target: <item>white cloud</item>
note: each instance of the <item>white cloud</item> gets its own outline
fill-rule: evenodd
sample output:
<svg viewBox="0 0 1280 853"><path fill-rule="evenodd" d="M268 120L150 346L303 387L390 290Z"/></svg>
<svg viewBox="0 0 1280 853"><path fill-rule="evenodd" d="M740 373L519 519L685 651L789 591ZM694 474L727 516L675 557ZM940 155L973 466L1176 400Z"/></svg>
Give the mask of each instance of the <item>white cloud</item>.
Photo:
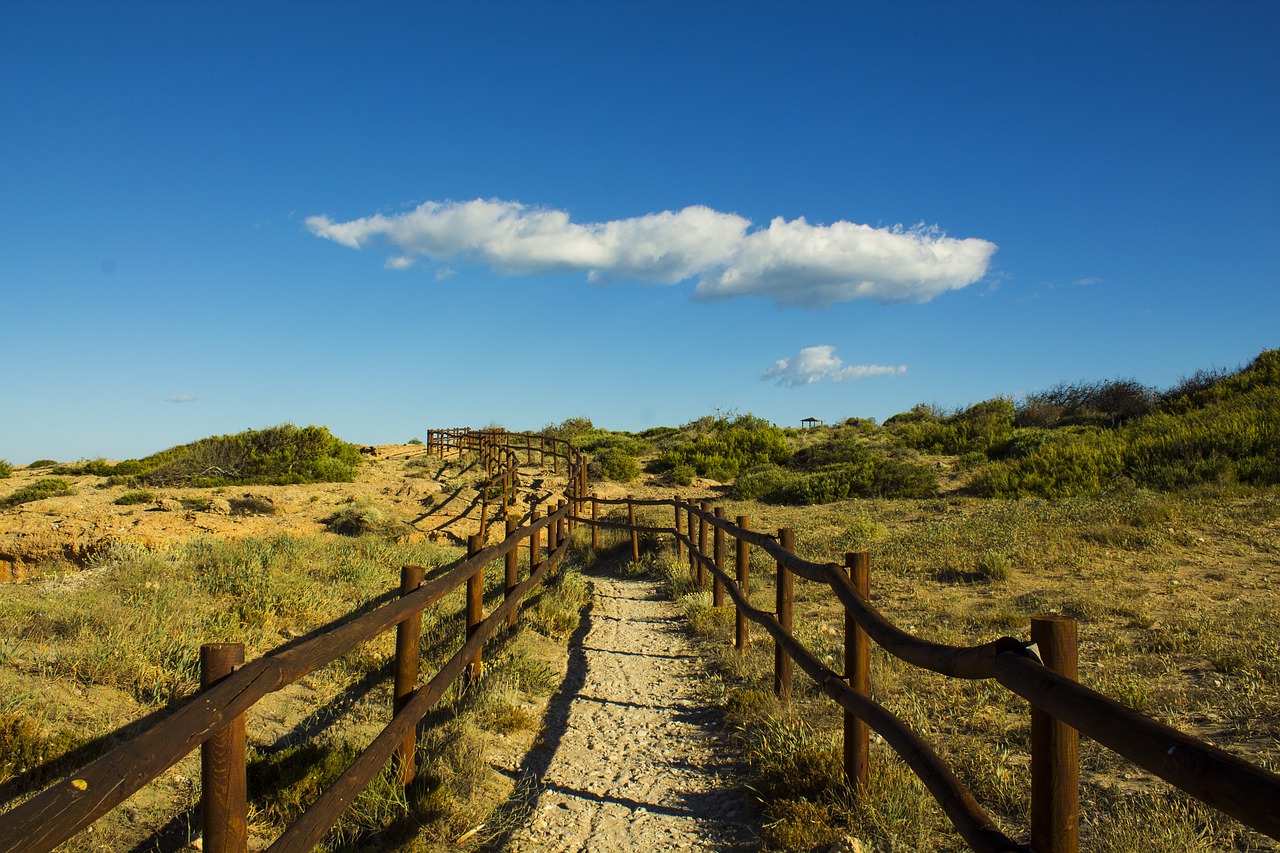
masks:
<svg viewBox="0 0 1280 853"><path fill-rule="evenodd" d="M875 364L857 365L846 365L836 353L833 346L821 345L803 348L797 355L779 360L761 374L760 380L775 380L779 386L792 387L815 383L826 379L837 383L875 376L899 375L907 372L907 365L889 366Z"/></svg>
<svg viewBox="0 0 1280 853"><path fill-rule="evenodd" d="M985 240L951 238L933 228L877 228L845 221L811 226L803 217L790 221L777 217L765 228L754 228L746 218L699 206L598 223L574 223L567 212L499 200L476 200L465 202L425 202L409 212L390 216L379 214L339 223L323 215L304 220L311 233L357 250L381 241L399 250L386 263L394 270L410 267L413 257L476 263L513 275L584 270L592 282L632 279L669 285L696 278L695 296L708 299L756 295L779 304L819 307L863 297L882 302L927 301L945 291L963 288L984 277L996 245Z"/></svg>
<svg viewBox="0 0 1280 853"><path fill-rule="evenodd" d="M178 404L185 403L195 402L199 400L199 397L183 393L168 396L164 398L166 402Z"/></svg>
<svg viewBox="0 0 1280 853"><path fill-rule="evenodd" d="M388 257L384 265L387 269L400 270L407 269L416 265L417 261L413 258L401 255Z"/></svg>

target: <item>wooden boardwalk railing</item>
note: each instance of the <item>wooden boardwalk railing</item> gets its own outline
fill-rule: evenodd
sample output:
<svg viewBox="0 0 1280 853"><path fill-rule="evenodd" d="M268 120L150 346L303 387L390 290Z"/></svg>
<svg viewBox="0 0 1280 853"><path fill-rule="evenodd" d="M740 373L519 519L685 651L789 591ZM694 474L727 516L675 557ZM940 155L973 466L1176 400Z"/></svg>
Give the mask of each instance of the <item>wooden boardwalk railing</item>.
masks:
<svg viewBox="0 0 1280 853"><path fill-rule="evenodd" d="M397 634L392 721L314 803L267 848L273 853L311 850L382 767L395 758L402 783L413 781L416 726L462 674L479 675L484 643L500 626L515 625L521 600L559 564L567 551L571 506L563 500L543 518L535 506L523 517L507 516L504 539L491 545L483 533L471 537L467 557L443 576L424 583L422 567L404 566L399 598L289 648L246 663L239 644L208 644L201 649L202 690L180 708L97 760L0 816L0 853L43 853L70 839L200 746L202 755L202 792L203 849L209 853L243 853L247 847L247 819L244 714L266 695L283 688L396 626ZM419 629L422 611L465 583L467 587L465 639L458 651L424 684L418 685ZM480 450L489 469L482 491L502 481L502 509L508 510L516 494L515 465L497 470L496 461L511 459L511 450L490 435L471 438L451 434L457 445L433 444L432 452L447 452L448 447ZM505 559L504 599L486 616L481 609L484 567L500 557ZM558 451L576 477L586 476L581 455L552 445L552 454ZM518 578L517 550L528 541L530 557L528 578ZM579 479L569 493L581 494ZM546 551L540 544L546 530Z"/></svg>
<svg viewBox="0 0 1280 853"><path fill-rule="evenodd" d="M814 563L795 556L793 531L784 528L775 536L753 531L744 515L731 524L710 501L614 499L589 496L590 515L578 521L629 533L633 560L640 560L639 534L673 535L678 560L688 550L692 578L701 585L708 573L713 579L713 604L721 606L726 592L737 609L736 645L745 652L748 643L747 620L761 626L775 642L775 689L784 699L790 696L792 661L845 710L845 770L855 797L867 785L868 727L879 733L925 785L968 845L976 851L1032 850L1038 853L1074 853L1079 847L1077 731L1202 801L1276 840L1280 840L1280 776L1155 720L1076 682L1076 626L1073 620L1051 614L1031 619L1031 642L1005 636L971 648L932 643L895 626L871 605L869 590L870 554L846 554L843 563ZM869 640L906 663L954 678L993 679L1030 703L1032 782L1029 848L1005 835L933 749L894 714L869 697ZM793 637L793 576L829 586L846 612L846 673L834 672ZM770 612L753 606L749 597L750 548L759 547L777 562L776 609ZM672 507L674 526L638 524L635 508ZM627 521L600 519L600 506L625 507ZM735 575L731 576L726 563L725 537L735 541ZM707 526L714 530L711 554L707 548Z"/></svg>
<svg viewBox="0 0 1280 853"><path fill-rule="evenodd" d="M691 577L702 586L710 576L715 607L731 597L736 609L735 644L745 653L750 640L747 622L761 626L775 642L775 689L784 700L790 698L793 662L845 711L844 767L855 797L867 787L868 729L877 731L923 783L973 850L1072 853L1079 848L1077 731L1245 824L1280 841L1280 777L1204 741L1186 735L1077 683L1075 622L1056 615L1032 618L1029 642L1006 636L971 648L933 643L896 627L870 604L870 555L846 554L842 564L810 562L795 556L793 531L782 529L777 536L752 531L745 515L732 524L712 501L607 499L588 493L587 457L563 439L497 430L429 430L426 451L442 456L478 452L487 472L481 487L479 534L470 538L467 558L441 578L424 583L421 569L405 566L399 599L283 651L240 665L243 649L211 645L202 649L203 691L179 709L123 745L0 817L0 853L49 850L72 837L186 755L202 745L204 849L213 853L245 851L244 713L258 701L396 625L398 630L393 720L353 763L268 849L273 852L310 850L382 767L395 758L402 782L412 781L415 726L464 672L478 673L484 641L502 625L514 625L520 601L563 558L573 526L590 525L592 548L598 548L600 529L629 533L632 559L640 560L640 533L673 536L678 560L687 552ZM1032 777L1029 848L1007 837L925 739L869 696L869 642L909 664L955 678L993 679L1030 703ZM846 673L835 673L794 637L794 576L830 587L846 613ZM468 584L466 639L459 651L425 684L418 687L416 626L424 609L464 583ZM523 516L511 511L519 495L520 453L526 463L566 470L564 498L542 518L535 495ZM760 548L777 562L776 603L771 612L750 603L750 548ZM485 617L480 603L483 567L500 556L505 558L504 600ZM488 545L489 504L500 499L506 528L503 540ZM639 524L636 508L671 507L673 526ZM521 582L515 552L526 539L530 545L530 574ZM626 508L625 522L601 516L600 506ZM727 538L734 541L735 575L726 568ZM544 528L548 533L545 556L539 541Z"/></svg>

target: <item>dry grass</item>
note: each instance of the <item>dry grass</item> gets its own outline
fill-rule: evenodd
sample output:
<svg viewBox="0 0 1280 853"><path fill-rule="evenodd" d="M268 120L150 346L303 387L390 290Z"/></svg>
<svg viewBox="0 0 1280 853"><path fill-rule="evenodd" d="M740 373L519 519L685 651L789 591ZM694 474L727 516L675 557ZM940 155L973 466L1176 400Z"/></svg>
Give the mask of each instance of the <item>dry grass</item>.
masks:
<svg viewBox="0 0 1280 853"><path fill-rule="evenodd" d="M110 749L130 723L192 695L198 684L198 649L203 641L243 642L250 659L359 609L390 599L403 564L427 565L429 578L463 555L461 551L424 544L406 545L379 538L320 535L239 541L200 540L158 552L123 545L101 556L84 572L47 567L42 578L7 588L0 606L0 809L11 807L53 780ZM531 627L495 637L486 651L485 677L453 689L428 719L418 750L419 780L404 790L387 770L359 797L325 841L326 849L453 849L454 841L508 797L512 783L492 769L484 756L531 740L541 720L538 703L557 685L564 641L584 602L585 586L575 570L568 566L533 594ZM394 635L389 632L256 705L248 717L251 836L259 840L272 838L323 790L384 725L389 714ZM193 834L199 760L192 755L94 825L89 837L99 849L131 849L149 837L178 848ZM462 644L462 589L423 613L422 672L436 670ZM486 609L501 599L501 562L486 571Z"/></svg>

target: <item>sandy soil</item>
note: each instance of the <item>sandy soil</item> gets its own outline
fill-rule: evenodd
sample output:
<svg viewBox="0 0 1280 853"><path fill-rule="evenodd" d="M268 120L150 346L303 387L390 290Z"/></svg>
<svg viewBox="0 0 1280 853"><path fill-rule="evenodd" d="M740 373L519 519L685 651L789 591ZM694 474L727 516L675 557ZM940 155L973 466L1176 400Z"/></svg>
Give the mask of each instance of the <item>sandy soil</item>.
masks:
<svg viewBox="0 0 1280 853"><path fill-rule="evenodd" d="M566 689L552 698L540 742L518 767L507 768L512 775L532 781L531 813L524 825L496 848L509 853L547 853L641 849L654 851L755 849L748 827L750 810L742 785L743 768L732 761L728 750L716 748L722 735L716 711L707 709L697 692L704 665L684 634L674 604L660 596L654 580L593 576L591 608L572 645Z"/></svg>

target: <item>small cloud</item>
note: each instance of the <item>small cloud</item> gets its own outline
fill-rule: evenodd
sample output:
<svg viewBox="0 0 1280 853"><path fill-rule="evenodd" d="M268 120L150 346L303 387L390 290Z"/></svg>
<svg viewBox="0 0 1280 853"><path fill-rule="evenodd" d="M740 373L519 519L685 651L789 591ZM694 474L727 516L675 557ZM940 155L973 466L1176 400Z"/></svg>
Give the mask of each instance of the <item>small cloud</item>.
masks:
<svg viewBox="0 0 1280 853"><path fill-rule="evenodd" d="M1082 277L1071 282L1072 286L1083 287L1092 286L1103 283L1104 279L1100 277Z"/></svg>
<svg viewBox="0 0 1280 853"><path fill-rule="evenodd" d="M442 281L454 275L456 271L452 268L444 267L436 270L434 277L437 282Z"/></svg>
<svg viewBox="0 0 1280 853"><path fill-rule="evenodd" d="M387 259L384 265L386 269L399 270L404 270L416 265L416 260L412 258L404 256L392 256Z"/></svg>
<svg viewBox="0 0 1280 853"><path fill-rule="evenodd" d="M512 276L582 271L591 283L633 280L669 285L692 280L696 299L761 297L777 304L818 308L861 298L879 302L928 301L947 291L964 288L984 278L997 246L983 239L949 237L934 225L878 227L841 220L825 225L777 217L760 227L744 217L698 205L602 222L574 222L567 211L534 207L513 201L476 199L468 202L427 201L406 212L335 221L326 216L307 216L305 226L316 236L358 250L375 243L389 244L395 251L386 266L402 270L413 257L477 264Z"/></svg>
<svg viewBox="0 0 1280 853"><path fill-rule="evenodd" d="M163 399L167 402L178 404L195 402L199 400L199 397L187 394L177 394L168 396Z"/></svg>
<svg viewBox="0 0 1280 853"><path fill-rule="evenodd" d="M763 381L774 380L778 386L793 387L815 383L825 379L837 383L877 376L901 375L907 372L907 365L889 366L875 364L847 365L836 354L834 346L823 345L804 348L795 356L778 360L759 377Z"/></svg>

